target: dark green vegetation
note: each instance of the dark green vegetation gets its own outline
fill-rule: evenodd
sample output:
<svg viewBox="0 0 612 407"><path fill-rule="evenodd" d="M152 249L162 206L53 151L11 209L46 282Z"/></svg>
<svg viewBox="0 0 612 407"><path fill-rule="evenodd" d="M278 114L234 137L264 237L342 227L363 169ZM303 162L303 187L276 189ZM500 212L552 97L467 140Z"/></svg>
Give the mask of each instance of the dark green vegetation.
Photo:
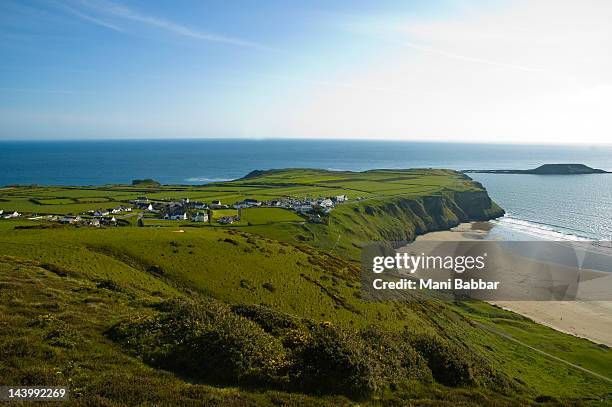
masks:
<svg viewBox="0 0 612 407"><path fill-rule="evenodd" d="M228 203L247 197L263 200L284 196L328 196L347 194L351 200L335 208L323 224L311 224L291 212L275 208L256 208L242 211L245 221L223 228L159 220L164 227L150 227L152 220L144 219L145 227L74 227L24 219L0 220L0 384L66 384L74 391L73 404L106 405L237 405L270 404L284 405L402 404L431 405L604 404L611 399L611 383L510 341L507 336L607 377L612 376L612 352L607 348L560 333L484 303L400 302L366 302L360 299L359 265L354 262L362 242L384 238L410 240L418 233L449 227L463 220L485 219L502 213L479 186L462 175L447 171L375 171L363 173L343 173L309 170L271 171L233 182L202 187L170 186L148 189L124 186L92 188L13 188L0 191L2 209L46 213L74 213L83 198L123 202L144 194L154 199L218 199ZM66 203L36 204L28 199L66 199Z"/></svg>
<svg viewBox="0 0 612 407"><path fill-rule="evenodd" d="M162 185L159 182L152 179L134 179L136 180L132 180L132 186L137 186L154 187L158 187Z"/></svg>
<svg viewBox="0 0 612 407"><path fill-rule="evenodd" d="M522 170L466 170L465 173L486 173L509 174L523 174L546 175L569 175L592 174L598 174L607 173L607 171L592 168L583 164L544 164L534 169Z"/></svg>

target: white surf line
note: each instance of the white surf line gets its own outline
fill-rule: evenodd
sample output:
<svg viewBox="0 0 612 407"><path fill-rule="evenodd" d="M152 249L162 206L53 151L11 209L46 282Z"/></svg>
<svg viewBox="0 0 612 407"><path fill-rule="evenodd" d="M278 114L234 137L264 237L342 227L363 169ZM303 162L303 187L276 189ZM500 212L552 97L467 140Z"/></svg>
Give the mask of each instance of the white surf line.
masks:
<svg viewBox="0 0 612 407"><path fill-rule="evenodd" d="M598 378L608 382L612 383L612 379L598 373L585 368L565 360L529 345L515 338L509 334L502 332L476 321L473 321L476 325L482 328L500 336L506 339L528 348L536 352L567 365L584 372L592 375Z"/></svg>

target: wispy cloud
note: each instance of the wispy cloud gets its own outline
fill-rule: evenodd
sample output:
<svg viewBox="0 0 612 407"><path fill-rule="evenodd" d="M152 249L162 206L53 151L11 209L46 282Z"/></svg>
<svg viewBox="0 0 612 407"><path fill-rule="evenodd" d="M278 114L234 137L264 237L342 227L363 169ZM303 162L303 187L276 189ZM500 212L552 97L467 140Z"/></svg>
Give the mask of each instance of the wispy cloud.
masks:
<svg viewBox="0 0 612 407"><path fill-rule="evenodd" d="M263 49L270 49L269 47L249 40L202 31L186 26L176 22L139 12L121 4L103 1L81 0L81 4L90 10L106 15L147 25L153 27L178 35L209 42L219 43L243 47ZM91 21L100 24L99 19L95 19Z"/></svg>
<svg viewBox="0 0 612 407"><path fill-rule="evenodd" d="M82 19L93 23L100 26L119 32L123 32L124 30L115 25L81 12L65 4L60 4L60 6L72 14Z"/></svg>
<svg viewBox="0 0 612 407"><path fill-rule="evenodd" d="M420 45L408 42L402 42L401 45L406 47L425 52L442 56L447 58L490 65L495 66L529 72L541 72L541 69L518 65L497 61L488 59L457 54L434 48Z"/></svg>
<svg viewBox="0 0 612 407"><path fill-rule="evenodd" d="M97 92L83 91L79 91L56 89L47 89L25 88L0 87L0 92L5 92L28 93L36 93L59 94L75 94L79 95L84 94L95 95Z"/></svg>

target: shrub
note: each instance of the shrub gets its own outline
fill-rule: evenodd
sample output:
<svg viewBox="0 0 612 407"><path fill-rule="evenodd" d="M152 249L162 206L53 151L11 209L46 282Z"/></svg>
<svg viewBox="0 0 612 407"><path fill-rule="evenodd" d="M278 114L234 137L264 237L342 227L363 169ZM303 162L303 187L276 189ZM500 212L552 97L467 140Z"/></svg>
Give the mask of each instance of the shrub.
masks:
<svg viewBox="0 0 612 407"><path fill-rule="evenodd" d="M379 362L373 353L355 333L340 329L329 323L322 323L311 327L309 334L293 351L292 378L295 383L299 383L302 388L308 391L327 393L342 393L352 397L363 398L368 397L384 386L383 370Z"/></svg>
<svg viewBox="0 0 612 407"><path fill-rule="evenodd" d="M400 335L389 332L375 326L371 326L362 331L360 335L367 345L374 351L381 362L384 370L384 374L388 379L389 383L396 386L400 386L406 382L412 380L427 382L433 382L432 373L428 366L427 361Z"/></svg>
<svg viewBox="0 0 612 407"><path fill-rule="evenodd" d="M301 325L299 319L288 314L274 310L268 306L262 305L246 305L236 305L232 307L233 312L254 322L260 326L265 331L269 333L277 334L285 330L298 328Z"/></svg>
<svg viewBox="0 0 612 407"><path fill-rule="evenodd" d="M422 333L418 334L408 334L407 337L409 342L426 360L435 380L445 385L452 386L461 386L473 384L475 379L471 365L471 356L466 349L459 347L448 340L436 334L428 333Z"/></svg>
<svg viewBox="0 0 612 407"><path fill-rule="evenodd" d="M512 389L516 389L516 385L511 382L507 375L494 369L486 360L465 344L458 344L437 334L429 333L414 334L405 332L406 340L426 359L436 381L449 386L464 386L471 385L486 386L494 389L499 392L506 393Z"/></svg>
<svg viewBox="0 0 612 407"><path fill-rule="evenodd" d="M199 378L219 382L227 382L261 384L281 384L287 369L287 358L281 343L252 321L232 313L229 306L214 300L210 300L199 303L177 300L163 302L159 307L162 313L154 316L139 316L116 325L109 332L110 336L143 358L148 363Z"/></svg>

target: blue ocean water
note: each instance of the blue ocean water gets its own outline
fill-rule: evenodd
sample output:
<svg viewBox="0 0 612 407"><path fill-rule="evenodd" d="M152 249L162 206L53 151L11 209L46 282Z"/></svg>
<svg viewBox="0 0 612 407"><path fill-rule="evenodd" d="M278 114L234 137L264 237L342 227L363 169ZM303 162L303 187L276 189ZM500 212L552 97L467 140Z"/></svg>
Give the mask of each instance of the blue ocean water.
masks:
<svg viewBox="0 0 612 407"><path fill-rule="evenodd" d="M112 183L128 183L137 178L153 178L166 184L201 184L213 181L239 178L255 169L302 167L359 171L377 168L410 168L421 167L463 169L527 169L546 163L582 163L593 167L612 170L612 147L508 145L337 140L199 140L54 141L0 141L0 184L93 185ZM548 176L524 175L470 174L473 178L483 183L491 195L510 215L502 221L518 228L525 227L558 233L608 240L612 234L612 175Z"/></svg>

